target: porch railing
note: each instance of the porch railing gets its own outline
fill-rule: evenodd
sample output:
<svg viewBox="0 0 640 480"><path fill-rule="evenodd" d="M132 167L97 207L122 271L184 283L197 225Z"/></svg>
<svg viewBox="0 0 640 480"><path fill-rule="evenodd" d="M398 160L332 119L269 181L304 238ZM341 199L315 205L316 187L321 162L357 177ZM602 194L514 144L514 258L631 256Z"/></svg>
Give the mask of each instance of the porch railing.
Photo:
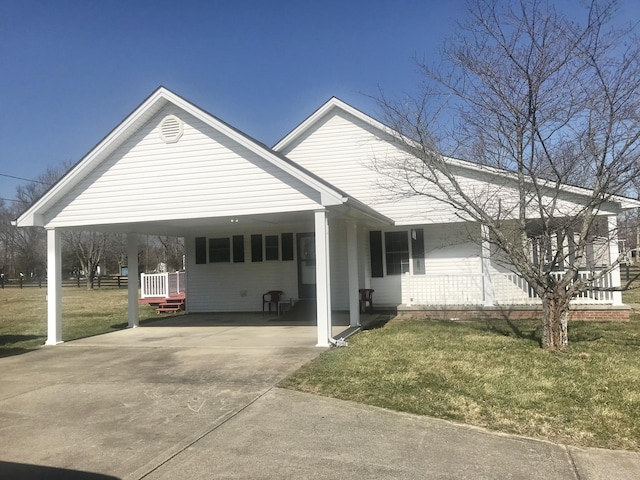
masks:
<svg viewBox="0 0 640 480"><path fill-rule="evenodd" d="M402 276L402 302L406 305L484 305L484 279L482 274L463 274L413 275L407 274ZM512 273L494 273L491 276L494 303L505 305L536 305L542 303L533 288L519 275ZM572 304L614 304L613 292L606 289L611 289L613 285L611 273L591 281L593 288L579 294L572 300ZM589 271L581 271L577 274L581 279L588 280L593 278L593 273ZM558 272L553 274L559 278L565 273Z"/></svg>
<svg viewBox="0 0 640 480"><path fill-rule="evenodd" d="M141 274L141 298L169 298L174 295L185 293L185 288L186 284L184 271L179 272L152 274Z"/></svg>
<svg viewBox="0 0 640 480"><path fill-rule="evenodd" d="M513 273L501 273L492 275L492 279L494 288L496 303L507 304L539 304L540 300L535 291L521 276ZM609 273L593 280L593 272L589 271L578 271L578 278L582 280L588 281L592 284L592 288L579 293L572 301L573 304L613 304L613 291L609 290L613 287L612 275ZM564 272L555 272L551 274L559 280L564 274Z"/></svg>

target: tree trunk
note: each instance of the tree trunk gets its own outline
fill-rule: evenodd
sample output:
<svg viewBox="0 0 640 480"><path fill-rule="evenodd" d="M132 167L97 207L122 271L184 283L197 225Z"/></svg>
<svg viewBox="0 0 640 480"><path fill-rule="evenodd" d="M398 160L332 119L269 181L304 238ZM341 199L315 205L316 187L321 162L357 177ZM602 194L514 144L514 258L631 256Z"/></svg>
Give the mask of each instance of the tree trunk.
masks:
<svg viewBox="0 0 640 480"><path fill-rule="evenodd" d="M88 263L86 271L87 271L87 290L91 290L94 288L95 284L95 278L97 271L97 267L92 264Z"/></svg>
<svg viewBox="0 0 640 480"><path fill-rule="evenodd" d="M568 346L568 330L569 302L570 298L564 298L568 296L556 291L552 291L547 293L542 297L543 307L542 334L541 343L543 348L549 350L562 350Z"/></svg>

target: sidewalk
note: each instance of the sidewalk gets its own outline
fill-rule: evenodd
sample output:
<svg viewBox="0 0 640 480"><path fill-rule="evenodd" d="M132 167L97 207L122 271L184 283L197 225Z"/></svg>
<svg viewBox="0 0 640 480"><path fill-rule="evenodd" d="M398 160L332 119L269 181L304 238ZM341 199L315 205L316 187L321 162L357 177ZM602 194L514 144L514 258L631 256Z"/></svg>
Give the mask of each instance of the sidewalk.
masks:
<svg viewBox="0 0 640 480"><path fill-rule="evenodd" d="M151 480L196 479L407 479L467 479L637 480L640 476L640 453L568 447L522 437L492 433L485 430L430 418L406 414L329 398L274 388L229 420L216 427L144 477ZM126 479L141 478L138 472Z"/></svg>

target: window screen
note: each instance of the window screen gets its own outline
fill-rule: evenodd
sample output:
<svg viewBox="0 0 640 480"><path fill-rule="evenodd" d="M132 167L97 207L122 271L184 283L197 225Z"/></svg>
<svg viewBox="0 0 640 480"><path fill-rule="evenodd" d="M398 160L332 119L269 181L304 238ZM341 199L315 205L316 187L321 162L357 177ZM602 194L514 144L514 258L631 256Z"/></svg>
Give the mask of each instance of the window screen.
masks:
<svg viewBox="0 0 640 480"><path fill-rule="evenodd" d="M279 260L279 239L278 235L265 235L265 259L268 261L275 260Z"/></svg>
<svg viewBox="0 0 640 480"><path fill-rule="evenodd" d="M227 237L223 238L217 238L209 239L209 261L212 263L217 263L230 262L230 239Z"/></svg>
<svg viewBox="0 0 640 480"><path fill-rule="evenodd" d="M409 255L408 236L406 231L402 231L400 232L385 232L385 252L387 275L396 275L409 272Z"/></svg>

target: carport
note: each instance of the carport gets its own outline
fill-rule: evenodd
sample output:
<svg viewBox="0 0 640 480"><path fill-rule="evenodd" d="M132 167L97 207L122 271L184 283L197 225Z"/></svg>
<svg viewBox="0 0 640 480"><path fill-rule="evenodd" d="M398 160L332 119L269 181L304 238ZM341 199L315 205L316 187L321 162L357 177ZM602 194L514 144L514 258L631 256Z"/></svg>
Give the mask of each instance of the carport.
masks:
<svg viewBox="0 0 640 480"><path fill-rule="evenodd" d="M127 235L128 272L138 272L138 236L143 234L185 237L187 263L187 309L189 313L253 309L252 299L259 292L272 289L277 282L289 285L290 296L303 297L302 286L306 287L304 295L316 302L316 346L328 346L333 342L332 315L331 256L338 248L346 262L349 322L352 327L360 324L358 289L362 286L367 261L361 246L367 227L393 224L390 220L260 143L163 87L159 87L15 222L20 227L38 226L47 229L48 301L48 346L62 343L61 287L62 283L61 231L69 229L123 233ZM138 281L130 281L128 295L128 326L138 327ZM217 297L211 293L227 285L234 285L237 297ZM302 239L311 239L306 242L308 259L303 262L295 247L289 250L290 241L297 242L299 252ZM269 262L270 247L266 237L276 238L276 258ZM340 241L331 243L334 227L342 232ZM300 264L308 267L305 282L301 281Z"/></svg>

